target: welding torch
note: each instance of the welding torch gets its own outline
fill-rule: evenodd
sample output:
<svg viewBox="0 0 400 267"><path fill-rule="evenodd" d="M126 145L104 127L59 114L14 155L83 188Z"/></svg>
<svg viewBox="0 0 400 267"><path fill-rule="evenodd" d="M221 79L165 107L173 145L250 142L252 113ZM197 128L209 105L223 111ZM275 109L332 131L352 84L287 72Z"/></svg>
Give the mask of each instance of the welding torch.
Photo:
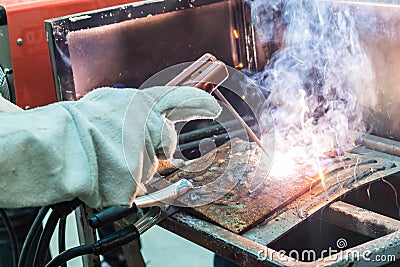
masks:
<svg viewBox="0 0 400 267"><path fill-rule="evenodd" d="M227 67L223 62L216 59L216 57L208 53L206 53L201 57L185 69L168 83L165 85L170 86L190 86L198 88L207 92L208 93L214 93L226 106L231 113L245 129L249 135L265 153L267 153L261 141L253 131L247 124L230 103L218 89L217 87L223 83L228 78L229 74Z"/></svg>

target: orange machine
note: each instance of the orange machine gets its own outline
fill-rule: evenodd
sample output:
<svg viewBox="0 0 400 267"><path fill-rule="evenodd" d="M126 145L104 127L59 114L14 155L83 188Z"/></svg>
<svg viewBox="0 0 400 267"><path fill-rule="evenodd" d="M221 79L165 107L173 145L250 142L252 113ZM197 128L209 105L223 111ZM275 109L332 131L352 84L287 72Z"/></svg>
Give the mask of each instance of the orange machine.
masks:
<svg viewBox="0 0 400 267"><path fill-rule="evenodd" d="M41 106L57 101L56 93L45 29L44 20L81 12L134 2L133 0L2 0L0 3L0 91L2 95L16 103L23 108Z"/></svg>

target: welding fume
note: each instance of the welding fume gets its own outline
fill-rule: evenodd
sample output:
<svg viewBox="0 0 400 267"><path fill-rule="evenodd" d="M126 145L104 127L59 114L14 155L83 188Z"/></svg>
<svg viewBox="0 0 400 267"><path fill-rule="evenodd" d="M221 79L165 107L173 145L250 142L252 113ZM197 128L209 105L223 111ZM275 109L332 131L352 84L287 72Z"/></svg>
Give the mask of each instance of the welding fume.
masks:
<svg viewBox="0 0 400 267"><path fill-rule="evenodd" d="M157 156L170 157L176 141L172 136L172 122L168 121L168 111L173 108L184 111L186 116L173 117L172 121L184 121L196 118L215 118L219 113L219 108L213 97L199 90L164 87L158 91L154 89L139 91L106 88L94 90L77 102L64 102L24 111L2 113L2 119L5 125L2 129L5 142L3 150L8 159L2 169L2 187L11 192L17 189L28 172L32 178L32 186L23 188L15 194L7 195L0 202L3 207L19 207L54 203L63 199L68 200L78 197L92 207L115 205L129 205L135 196L135 182L131 182L128 192L122 192L115 185L120 183L119 178L129 173L124 167L124 160L121 148L113 143L121 143L122 137L119 131L123 126L123 108L128 106L131 98L137 124L126 122L132 136L132 150L139 150L132 172L140 182L152 176ZM254 28L258 30L257 40L265 44L273 43L285 47L276 51L263 71L251 77L262 88L267 88L270 95L268 102L273 109L278 136L278 150L296 147L299 137L308 131L311 135L305 137L305 144L301 144L304 153L294 157L308 157L312 154L320 155L326 147L341 150L347 149L356 138L353 129L364 127L361 118L361 111L351 90L355 90L359 98L361 88L367 91L364 102L374 102L374 96L370 93L374 83L371 67L359 44L347 10L334 10L321 8L312 1L288 2L276 1L267 4L255 0L252 6ZM60 189L49 192L41 190L41 179L58 184ZM334 78L343 76L343 72L352 72L367 74L360 77L350 76L338 84ZM91 47L70 48L72 56L82 51L87 53ZM69 34L75 38L68 41L79 43L82 30ZM158 136L160 132L168 134L169 143L163 144ZM350 130L345 129L347 110L351 114ZM30 199L38 193L45 194L41 199ZM88 30L88 37L102 33ZM150 112L154 100L157 112ZM116 191L121 199L110 197ZM81 19L70 19L71 23L78 23ZM73 139L83 140L73 146ZM67 178L61 181L57 179L60 175ZM27 162L26 167L16 162ZM307 38L302 38L301 32L305 33ZM257 141L258 137L253 133L253 139ZM117 27L113 25L104 32ZM198 104L191 96L199 99ZM167 119L166 124L162 120L163 116ZM331 25L329 19L337 22ZM108 100L111 107L105 106ZM327 127L318 127L325 123ZM86 170L87 174L77 170ZM234 38L239 38L237 31ZM13 177L11 182L6 177ZM147 126L153 128L145 130Z"/></svg>

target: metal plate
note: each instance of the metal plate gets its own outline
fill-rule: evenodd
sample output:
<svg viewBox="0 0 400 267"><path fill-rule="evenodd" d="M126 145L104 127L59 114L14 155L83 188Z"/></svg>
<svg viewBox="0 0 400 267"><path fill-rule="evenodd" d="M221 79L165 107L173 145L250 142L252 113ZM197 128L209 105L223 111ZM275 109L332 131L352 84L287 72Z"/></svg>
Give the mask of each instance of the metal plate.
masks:
<svg viewBox="0 0 400 267"><path fill-rule="evenodd" d="M244 266L346 266L350 264L354 266L379 266L385 263L358 261L351 259L334 256L330 258L321 259L316 262L300 262L286 256L278 257L278 251L270 248L269 244L276 239L283 236L311 216L343 196L373 182L400 171L400 158L395 156L371 150L364 147L359 147L346 156L356 161L356 165L347 160L349 168L343 167L332 169L324 187L321 185L315 186L283 208L264 222L241 235L236 234L213 223L200 218L185 211L179 212L161 223L161 226L198 244L232 260ZM359 251L372 250L371 256L389 254L396 255L396 260L400 258L398 251L400 251L400 233L397 231L366 243L348 249L347 251Z"/></svg>
<svg viewBox="0 0 400 267"><path fill-rule="evenodd" d="M262 152L255 143L249 143L236 138L188 165L165 179L175 182L183 177L192 181L195 186L208 185L207 189L199 193L193 192L180 198L181 201L190 205L196 205L190 211L216 223L233 232L240 233L253 226L278 211L299 196L309 190L313 180L301 174L291 177L292 185L288 187L288 180L268 176L269 165L262 164ZM250 193L250 185L254 177L266 177L264 183L259 190ZM204 196L203 194L217 195L218 199L210 204L198 206L198 199Z"/></svg>
<svg viewBox="0 0 400 267"><path fill-rule="evenodd" d="M376 173L379 174L396 167L395 163L383 160L378 157L373 159L360 153L347 153L342 157L324 159L331 164L325 169L326 173L322 183L317 177L308 177L306 168L300 169L298 173L289 177L276 177L268 175L269 166L262 164L261 151L256 145L236 138L188 165L165 179L175 182L183 178L191 180L196 187L207 185L209 187L202 191L189 193L180 198L181 202L195 206L189 211L215 223L235 233L241 233L263 221L271 221L280 214L285 212L287 205L304 194L309 198L315 199L323 203L326 196L333 196ZM301 204L301 208L296 208L294 215L300 221L307 216L308 209L312 209L311 200ZM249 192L249 185L253 176L266 177L262 186L254 192ZM205 194L216 195L223 193L218 199L207 205L196 205ZM278 225L278 232L286 228L278 223L273 223ZM315 187L316 193L311 190L314 185ZM270 238L275 235L269 234Z"/></svg>

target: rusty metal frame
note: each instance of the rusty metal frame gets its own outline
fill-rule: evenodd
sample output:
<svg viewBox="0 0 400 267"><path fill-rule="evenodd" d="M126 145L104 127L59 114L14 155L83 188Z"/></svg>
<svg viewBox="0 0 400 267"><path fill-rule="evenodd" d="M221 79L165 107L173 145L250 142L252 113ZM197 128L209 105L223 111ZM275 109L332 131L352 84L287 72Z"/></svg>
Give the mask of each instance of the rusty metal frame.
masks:
<svg viewBox="0 0 400 267"><path fill-rule="evenodd" d="M75 211L75 212L79 241L81 245L88 244L92 244L97 241L97 237L96 232L93 228L89 226L88 221L93 215L93 210L86 205L82 203ZM101 265L99 256L91 254L90 255L86 255L82 257L82 262L83 266L92 267L100 267Z"/></svg>
<svg viewBox="0 0 400 267"><path fill-rule="evenodd" d="M341 227L376 239L354 247L326 258L322 259L324 266L377 266L389 263L388 261L379 262L374 260L383 256L386 258L394 256L396 260L400 259L400 221L376 213L344 202L339 201L331 204L323 218L328 221Z"/></svg>
<svg viewBox="0 0 400 267"><path fill-rule="evenodd" d="M176 214L160 223L162 227L214 252L230 259L243 266L379 266L388 262L381 262L369 261L361 257L357 258L348 257L356 255L361 256L368 250L368 259L374 259L383 255L395 255L396 260L400 259L400 228L389 234L371 241L313 262L300 262L277 251L247 238L233 233L218 226L195 217L185 212L180 212ZM391 219L386 217L369 211L363 210L359 215L365 212L369 212L371 225L369 231L374 227L377 218L384 218L390 221ZM336 212L341 212L341 207L338 211L338 206L342 206L344 202L336 202L331 205ZM393 224L389 223L390 226L400 226L400 221ZM379 227L383 225L376 223ZM365 218L361 221L366 222ZM354 205L352 208L357 209Z"/></svg>
<svg viewBox="0 0 400 267"><path fill-rule="evenodd" d="M400 230L400 221L388 217L341 201L338 201L331 204L323 213L322 219L341 227L361 234L373 238L378 238L395 232Z"/></svg>
<svg viewBox="0 0 400 267"><path fill-rule="evenodd" d="M219 226L196 217L183 210L161 222L160 226L233 261L244 266L380 266L388 262L367 261L383 255L394 255L396 260L400 260L400 222L376 213L338 201L340 197L362 186L379 180L389 175L400 172L400 158L394 155L378 152L364 146L356 148L352 155L360 158L359 162L368 162L363 166L359 166L361 174L333 183L330 194L327 193L327 188L320 184L316 185L307 192L281 210L279 214L275 214L267 219L265 223L254 228L241 235L235 234ZM311 262L302 262L282 254L267 246L272 242L297 226L302 222L322 209L326 215L323 219L337 225L376 239L348 249L327 257ZM340 175L352 172L354 168L342 169ZM368 258L357 258L353 255L363 255L367 250ZM361 175L367 172L368 176Z"/></svg>

